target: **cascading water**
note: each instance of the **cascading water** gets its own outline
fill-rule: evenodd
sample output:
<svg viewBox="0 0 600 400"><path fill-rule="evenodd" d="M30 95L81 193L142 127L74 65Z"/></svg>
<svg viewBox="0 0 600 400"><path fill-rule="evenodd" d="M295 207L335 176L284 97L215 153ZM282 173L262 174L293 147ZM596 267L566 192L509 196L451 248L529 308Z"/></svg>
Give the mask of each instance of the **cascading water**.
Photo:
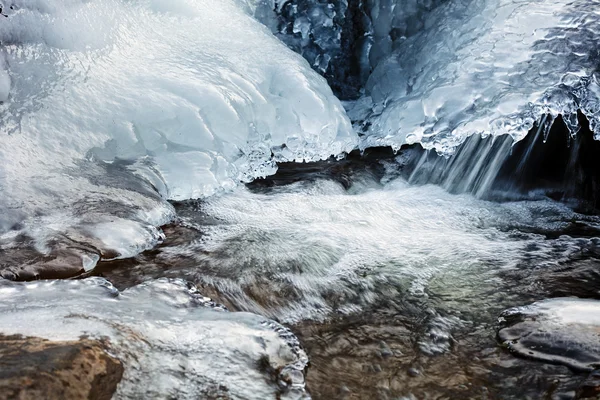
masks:
<svg viewBox="0 0 600 400"><path fill-rule="evenodd" d="M0 256L1 334L23 334L70 341L82 335L110 340L110 351L125 363L125 375L114 397L241 398L335 398L478 398L480 389L500 398L557 398L579 392L580 375L515 358L498 347L498 343L517 354L586 371L600 366L597 345L590 344L597 322L583 320L596 311L599 248L600 126L600 3L596 0L9 0L0 4ZM68 277L87 278L80 281L8 282ZM228 312L198 292L214 297L233 312ZM576 295L590 300L543 300ZM447 375L459 364L464 372ZM576 330L567 341L568 325Z"/></svg>

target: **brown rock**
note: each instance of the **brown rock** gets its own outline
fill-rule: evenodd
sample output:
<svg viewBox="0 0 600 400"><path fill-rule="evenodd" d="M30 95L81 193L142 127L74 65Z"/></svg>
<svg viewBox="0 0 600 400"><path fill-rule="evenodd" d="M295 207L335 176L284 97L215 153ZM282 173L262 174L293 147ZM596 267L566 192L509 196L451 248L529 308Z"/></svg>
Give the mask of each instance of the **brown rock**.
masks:
<svg viewBox="0 0 600 400"><path fill-rule="evenodd" d="M84 339L77 341L54 342L39 338L25 337L19 335L5 336L0 334L0 400L16 399L20 400L31 399L39 400L72 399L110 400L123 374L123 367L120 361L107 354L105 350L106 344L99 341Z"/></svg>
<svg viewBox="0 0 600 400"><path fill-rule="evenodd" d="M29 281L43 279L64 279L78 276L85 272L83 261L86 257L91 260L99 258L101 254L94 247L65 240L63 242L51 241L47 244L51 249L47 254L39 252L32 239L21 237L15 239L16 245L0 242L0 277L16 281Z"/></svg>
<svg viewBox="0 0 600 400"><path fill-rule="evenodd" d="M591 373L581 384L578 389L576 393L576 397L574 397L578 400L589 399L600 399L600 370L596 370Z"/></svg>

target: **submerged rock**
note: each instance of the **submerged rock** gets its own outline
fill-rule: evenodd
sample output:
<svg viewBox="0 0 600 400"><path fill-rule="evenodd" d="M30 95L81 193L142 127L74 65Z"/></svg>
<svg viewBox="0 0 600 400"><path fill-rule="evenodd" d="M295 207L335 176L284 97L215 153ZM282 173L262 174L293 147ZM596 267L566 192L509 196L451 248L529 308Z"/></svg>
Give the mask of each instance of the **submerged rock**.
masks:
<svg viewBox="0 0 600 400"><path fill-rule="evenodd" d="M77 341L51 341L34 337L25 337L18 335L5 336L0 334L0 399L83 399L106 400L111 399L124 372L122 363L105 351L105 344L99 341L84 339Z"/></svg>

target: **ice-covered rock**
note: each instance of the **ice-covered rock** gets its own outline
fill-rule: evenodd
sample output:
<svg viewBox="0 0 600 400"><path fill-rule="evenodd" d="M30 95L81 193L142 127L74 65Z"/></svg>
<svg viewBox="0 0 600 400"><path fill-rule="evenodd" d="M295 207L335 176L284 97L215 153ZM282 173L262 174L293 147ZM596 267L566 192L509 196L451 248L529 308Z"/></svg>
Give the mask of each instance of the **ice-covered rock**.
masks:
<svg viewBox="0 0 600 400"><path fill-rule="evenodd" d="M572 298L556 298L537 302L527 306L517 307L507 310L501 315L500 320L503 327L498 334L500 340L512 351L523 356L554 363L560 363L576 369L585 370L592 370L600 368L600 301Z"/></svg>
<svg viewBox="0 0 600 400"><path fill-rule="evenodd" d="M372 69L376 68L380 61L386 57L406 39L420 32L425 28L429 17L429 12L445 1L443 0L364 0L362 7L369 21L367 34L370 38L371 45L367 48L368 52L367 58Z"/></svg>
<svg viewBox="0 0 600 400"><path fill-rule="evenodd" d="M313 160L339 154L354 148L357 140L343 109L323 78L314 72L301 57L286 48L252 17L249 3L239 0L143 0L134 2L118 0L11 0L0 22L0 208L0 232L28 227L26 234L40 239L41 249L52 231L63 233L75 225L77 233L98 238L105 246L125 256L153 245L144 232L173 218L172 208L163 200L197 198L276 171L275 160Z"/></svg>
<svg viewBox="0 0 600 400"><path fill-rule="evenodd" d="M224 311L181 280L160 280L148 282L120 292L104 279L92 278L78 281L49 281L34 283L13 283L0 279L0 333L32 335L53 340L77 340L83 335L93 339L109 338L111 353L122 361L125 371L115 395L118 399L163 398L193 399L204 398L232 398L265 399L278 397L296 399L305 398L303 371L309 361L294 335L279 324L250 313L231 313Z"/></svg>
<svg viewBox="0 0 600 400"><path fill-rule="evenodd" d="M597 72L596 44L600 35L597 1L553 1L543 0L523 1L501 0L373 0L357 1L335 0L256 0L255 15L291 48L301 54L326 77L336 92L347 100L364 85L367 96L347 105L351 119L359 122L365 136L360 147L387 145L398 147L405 143L421 142L443 154L449 154L471 134L509 134L518 141L538 122L546 133L556 116L561 114L572 133L579 128L576 112L579 108L591 120L592 130L599 136L600 91Z"/></svg>

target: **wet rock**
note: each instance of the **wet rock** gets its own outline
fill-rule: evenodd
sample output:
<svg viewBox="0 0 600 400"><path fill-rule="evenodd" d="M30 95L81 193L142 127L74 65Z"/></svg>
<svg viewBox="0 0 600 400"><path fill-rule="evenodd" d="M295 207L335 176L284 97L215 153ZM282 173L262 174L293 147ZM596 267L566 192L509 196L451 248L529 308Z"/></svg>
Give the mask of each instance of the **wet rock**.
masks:
<svg viewBox="0 0 600 400"><path fill-rule="evenodd" d="M19 236L13 243L0 241L0 277L11 280L20 281L28 281L42 279L64 279L77 276L94 268L101 255L93 246L66 239L59 241L53 240L47 244L49 249L48 253L42 253L36 244L34 239L24 236Z"/></svg>
<svg viewBox="0 0 600 400"><path fill-rule="evenodd" d="M527 306L513 308L505 311L500 317L501 328L498 333L498 338L509 350L521 356L552 363L559 363L574 369L584 371L592 371L600 367L600 345L598 341L598 333L600 329L600 301L574 298L556 298L537 302Z"/></svg>
<svg viewBox="0 0 600 400"><path fill-rule="evenodd" d="M17 399L77 399L106 400L111 399L123 374L123 364L106 353L104 344L98 341L83 339L79 341L68 341L56 342L38 338L15 335L8 336L0 335L0 400Z"/></svg>
<svg viewBox="0 0 600 400"><path fill-rule="evenodd" d="M600 370L596 370L591 373L586 380L584 380L577 390L575 399L579 400L586 399L600 399Z"/></svg>

